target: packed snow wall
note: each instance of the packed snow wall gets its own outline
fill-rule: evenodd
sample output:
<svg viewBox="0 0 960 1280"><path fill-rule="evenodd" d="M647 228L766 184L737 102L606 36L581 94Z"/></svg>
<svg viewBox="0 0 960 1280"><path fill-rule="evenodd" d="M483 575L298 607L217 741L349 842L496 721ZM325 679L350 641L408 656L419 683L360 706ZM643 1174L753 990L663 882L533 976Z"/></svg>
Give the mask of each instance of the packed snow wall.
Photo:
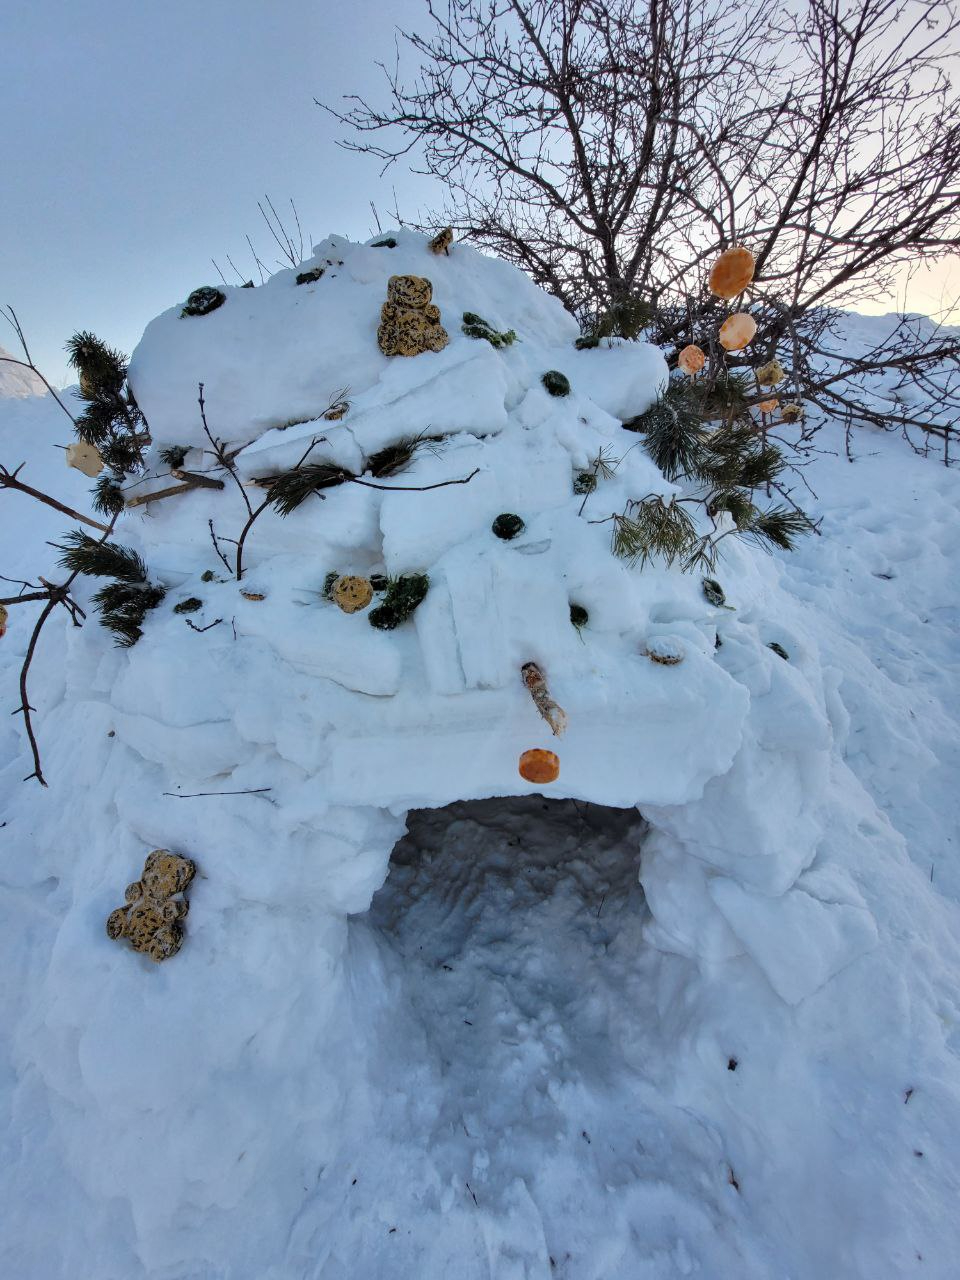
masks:
<svg viewBox="0 0 960 1280"><path fill-rule="evenodd" d="M577 351L575 322L517 271L461 245L435 256L422 237L399 231L383 244L357 245L331 236L304 265L253 289L223 288L224 302L206 315L183 315L181 303L150 324L131 362L131 384L154 437L147 491L165 486L159 451L178 446L186 471L222 476L224 489L201 488L127 511L114 536L139 550L167 594L131 650L115 650L99 628L67 629L62 694L39 724L58 801L29 812L44 862L18 868L25 884L50 880L52 960L32 985L45 991L42 1017L24 1013L16 1053L40 1073L65 1160L89 1206L122 1203L129 1256L179 1276L230 1240L266 1271L265 1241L277 1238L336 1137L363 1038L352 1022L347 917L370 906L410 808L535 791L516 769L524 749L552 748L561 767L549 795L639 809L653 829L642 850L650 945L706 964L745 955L785 1001L796 1004L875 942L875 926L850 877L833 861L822 814L830 783L831 716L841 716L797 608L780 592L775 562L729 537L717 572L726 600L707 598L700 576L654 562L634 568L612 553L610 516L631 500L674 491L622 423L648 408L667 378L661 353L641 343L611 341ZM198 863L183 951L159 967L105 937L102 924L151 848L187 853ZM377 340L391 277L428 278L448 344L413 356L383 355ZM392 630L369 625L370 609L345 612L323 593L331 574L374 580L427 574L430 589L411 618ZM293 468L303 458L359 479L316 491L286 518L269 507L249 529L241 581L229 570L248 514L239 487L259 505L262 481ZM553 740L519 676L526 662L537 663L570 721L562 739ZM373 475L370 458L410 438L419 442L403 471ZM504 540L491 527L501 514L519 515L523 529ZM163 1161L145 1158L152 1125L164 1128ZM216 470L211 450L223 442L236 476ZM608 477L595 466L603 450L619 462ZM467 315L511 342L493 343Z"/></svg>

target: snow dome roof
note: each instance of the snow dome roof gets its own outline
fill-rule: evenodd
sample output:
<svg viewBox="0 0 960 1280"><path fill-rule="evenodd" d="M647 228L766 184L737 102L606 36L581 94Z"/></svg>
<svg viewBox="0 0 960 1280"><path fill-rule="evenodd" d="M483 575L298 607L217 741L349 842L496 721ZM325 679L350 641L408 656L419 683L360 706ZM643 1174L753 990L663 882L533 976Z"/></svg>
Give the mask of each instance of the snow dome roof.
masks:
<svg viewBox="0 0 960 1280"><path fill-rule="evenodd" d="M707 780L731 766L750 699L715 657L717 628L736 615L708 603L699 576L648 564L641 572L611 554L609 516L631 499L673 490L621 422L647 409L667 379L661 352L644 343L610 341L593 350L576 350L577 326L558 304L512 267L460 244L438 257L423 236L398 231L393 248L327 238L300 275L322 266L322 277L297 284L297 271L282 271L261 287L225 289L226 302L206 316L182 316L178 305L151 323L131 360L131 383L158 446L208 447L197 401L202 381L209 431L238 452L236 466L246 482L290 468L316 438L309 461L337 464L360 476L371 455L405 436L439 437L416 452L412 465L373 488L348 483L314 496L285 519L269 510L250 533L243 581L196 583L195 574L218 566L206 528L209 517L219 537L237 537L245 514L235 487L150 506L140 529L150 570L204 600L196 625L223 618L233 623L196 637L170 609L158 611L120 679L134 705L145 686L157 690L156 714L184 731L175 752L182 768L185 749L202 775L229 769L268 743L313 776L331 802L405 808L531 790L516 769L525 748L553 746L562 769L550 792L611 804L680 804L700 794ZM377 324L391 275L428 276L450 345L412 358L383 356L377 345ZM430 591L410 623L393 631L376 631L365 613L344 614L320 593L331 572L359 575L427 573ZM519 670L529 660L538 663L570 723L558 747L527 694ZM573 481L603 450L623 461L585 502ZM461 332L464 312L477 313L496 330L514 330L517 341L502 349ZM681 645L682 665L651 662L646 646L657 637ZM739 549L748 597L763 589L764 569ZM501 512L520 515L524 532L508 542L490 528ZM541 377L553 369L568 377L570 394L550 395ZM773 680L788 690L794 672L763 650ZM322 412L343 398L350 406L342 420L325 421ZM251 644L270 656L250 682ZM403 488L468 478L469 482L417 493ZM185 654L172 681L168 654L173 644ZM571 625L572 603L588 611L586 626ZM631 761L627 770L610 770L613 756ZM203 467L198 451L184 465Z"/></svg>

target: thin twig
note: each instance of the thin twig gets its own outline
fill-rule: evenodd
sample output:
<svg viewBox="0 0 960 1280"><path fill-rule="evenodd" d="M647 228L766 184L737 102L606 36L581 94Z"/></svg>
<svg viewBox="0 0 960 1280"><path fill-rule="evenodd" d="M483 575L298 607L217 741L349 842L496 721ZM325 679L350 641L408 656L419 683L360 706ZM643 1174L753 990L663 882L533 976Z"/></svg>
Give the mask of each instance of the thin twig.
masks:
<svg viewBox="0 0 960 1280"><path fill-rule="evenodd" d="M44 493L20 481L17 477L20 467L11 473L6 467L0 466L0 488L7 488L19 491L81 522L102 532L110 532L110 527L82 514Z"/></svg>
<svg viewBox="0 0 960 1280"><path fill-rule="evenodd" d="M354 477L350 482L359 485L388 492L397 491L405 491L422 492L448 486L466 484L481 470L478 466L466 477L423 486L386 486L367 481Z"/></svg>
<svg viewBox="0 0 960 1280"><path fill-rule="evenodd" d="M26 781L35 777L44 788L48 785L43 775L38 745L32 722L31 712L35 710L28 701L27 680L41 630L57 604L63 604L67 609L75 626L81 626L77 616L85 617L82 610L69 598L69 590L81 570L74 570L63 584L45 584L48 603L37 619L20 672L19 682L21 705L11 714L22 714L34 761L34 771L22 780ZM117 518L115 514L100 540L101 545L112 531Z"/></svg>
<svg viewBox="0 0 960 1280"><path fill-rule="evenodd" d="M221 549L216 535L214 529L212 517L208 521L208 525L212 542L216 553L220 559L228 573L233 574L235 569L229 563Z"/></svg>
<svg viewBox="0 0 960 1280"><path fill-rule="evenodd" d="M15 330L18 339L26 357L26 361L21 361L9 356L0 357L5 362L9 362L29 369L39 377L76 428L76 420L47 379L34 363L30 354L21 325L12 306L8 304L5 309L0 308L0 312Z"/></svg>
<svg viewBox="0 0 960 1280"><path fill-rule="evenodd" d="M177 793L163 792L162 795L177 798L195 798L207 796L220 796L250 794L257 794L272 791L271 786L262 788L233 791L210 792L200 793Z"/></svg>
<svg viewBox="0 0 960 1280"><path fill-rule="evenodd" d="M203 393L204 385L201 381L198 385L199 393L198 401L203 428L206 435L211 444L215 456L218 462L231 476L240 492L249 515L252 510L250 502L245 489L236 472L234 462L238 450L228 454L222 441L214 437L208 425L205 413L205 403Z"/></svg>
<svg viewBox="0 0 960 1280"><path fill-rule="evenodd" d="M50 595L49 590L39 590L16 596L0 599L0 605L9 605L41 600L49 599Z"/></svg>
<svg viewBox="0 0 960 1280"><path fill-rule="evenodd" d="M33 630L20 674L19 685L21 700L21 705L13 714L22 713L34 761L34 771L24 777L23 782L35 777L44 788L48 785L42 772L39 750L30 713L36 709L29 704L27 686L27 678L40 633L47 619L58 602L51 594L44 609L39 616Z"/></svg>

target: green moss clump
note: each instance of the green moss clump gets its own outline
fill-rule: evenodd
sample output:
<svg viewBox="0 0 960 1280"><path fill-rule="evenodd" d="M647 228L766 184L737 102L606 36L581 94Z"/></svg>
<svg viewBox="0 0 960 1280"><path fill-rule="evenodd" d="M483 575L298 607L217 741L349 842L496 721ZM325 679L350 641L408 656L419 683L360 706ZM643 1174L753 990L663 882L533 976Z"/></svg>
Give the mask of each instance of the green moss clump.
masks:
<svg viewBox="0 0 960 1280"><path fill-rule="evenodd" d="M582 335L575 340L574 346L578 350L584 350L597 348L599 346L600 338L594 335Z"/></svg>
<svg viewBox="0 0 960 1280"><path fill-rule="evenodd" d="M494 519L491 527L494 534L502 540L511 540L520 534L525 528L525 524L521 517L512 513L502 513Z"/></svg>
<svg viewBox="0 0 960 1280"><path fill-rule="evenodd" d="M322 590L322 596L327 599L332 599L332 589L334 584L341 576L339 570L335 570L327 573L324 580L324 584Z"/></svg>
<svg viewBox="0 0 960 1280"><path fill-rule="evenodd" d="M306 272L299 273L296 278L296 284L301 285L318 281L324 275L324 268L318 267Z"/></svg>
<svg viewBox="0 0 960 1280"><path fill-rule="evenodd" d="M178 603L174 607L173 612L177 614L187 614L197 612L202 606L202 601L198 598L192 597Z"/></svg>
<svg viewBox="0 0 960 1280"><path fill-rule="evenodd" d="M397 246L397 240L391 237L386 238L373 243L369 246L375 248L379 247L394 248Z"/></svg>
<svg viewBox="0 0 960 1280"><path fill-rule="evenodd" d="M389 580L385 575L379 574L375 574L370 576L369 580L372 588L375 593L380 593L386 591L389 585Z"/></svg>
<svg viewBox="0 0 960 1280"><path fill-rule="evenodd" d="M570 619L573 626L579 629L587 624L589 620L589 615L587 610L580 604L570 603Z"/></svg>
<svg viewBox="0 0 960 1280"><path fill-rule="evenodd" d="M569 380L561 371L551 370L543 374L541 380L543 385L550 395L557 397L564 397L569 395L571 389Z"/></svg>
<svg viewBox="0 0 960 1280"><path fill-rule="evenodd" d="M181 318L188 316L201 316L206 315L219 308L226 300L226 295L219 289L208 286L203 286L193 291L189 296L181 312Z"/></svg>
<svg viewBox="0 0 960 1280"><path fill-rule="evenodd" d="M215 573L211 570L205 570L201 576L201 581L207 583L215 580Z"/></svg>
<svg viewBox="0 0 960 1280"><path fill-rule="evenodd" d="M769 642L767 646L769 648L784 660L789 661L789 654L778 642Z"/></svg>
<svg viewBox="0 0 960 1280"><path fill-rule="evenodd" d="M429 577L425 574L409 574L389 581L383 603L368 613L369 623L377 629L388 630L395 629L410 617L426 596L429 588Z"/></svg>
<svg viewBox="0 0 960 1280"><path fill-rule="evenodd" d="M597 487L597 475L591 471L581 471L574 477L573 490L574 494L579 495L586 495L594 492Z"/></svg>
<svg viewBox="0 0 960 1280"><path fill-rule="evenodd" d="M472 312L464 312L463 317L462 331L467 337L486 340L497 350L511 345L518 339L515 331L496 331L483 318Z"/></svg>

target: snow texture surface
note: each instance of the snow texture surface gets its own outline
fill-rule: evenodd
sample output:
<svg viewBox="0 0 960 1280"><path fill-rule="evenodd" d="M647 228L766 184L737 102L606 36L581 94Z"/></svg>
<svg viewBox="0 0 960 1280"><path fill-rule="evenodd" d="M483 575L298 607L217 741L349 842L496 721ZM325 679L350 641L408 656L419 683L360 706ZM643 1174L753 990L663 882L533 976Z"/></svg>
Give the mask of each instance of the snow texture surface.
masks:
<svg viewBox="0 0 960 1280"><path fill-rule="evenodd" d="M169 590L134 649L116 650L94 620L75 630L64 613L45 627L30 684L49 791L20 781L31 767L19 717L0 719L0 962L3 966L0 1275L108 1280L631 1280L955 1276L960 1111L957 796L958 591L946 567L960 531L956 474L879 435L854 465L825 454L808 473L824 529L791 556L768 556L727 538L717 574L731 609L710 606L697 575L615 559L605 518L630 499L672 490L620 422L649 406L667 374L659 351L629 342L577 353L570 317L511 268L460 246L434 258L421 237L399 232L394 250L327 239L308 263L325 274L306 286L284 271L205 317L180 317L182 302L150 324L132 362L132 382L157 446L187 446L187 468L211 468L196 395L202 380L209 429L233 448L244 481L277 473L304 454L363 473L370 455L406 435L441 436L377 489L348 483L254 524L239 584L216 556L208 521L229 560L246 514L234 483L129 510L115 531ZM197 859L183 951L159 967L105 937L103 922L155 846ZM70 425L50 396L7 401L0 410L0 458L82 511L90 483L62 463ZM410 359L382 357L375 333L390 274L429 276L450 346ZM329 572L429 574L431 590L411 621L384 633L322 597ZM6 495L3 574L53 577L63 517L17 493ZM0 650L0 679L10 705L35 614L15 605ZM555 740L519 678L526 661L538 662L570 723ZM541 794L516 772L521 750L555 749L561 776ZM583 504L572 483L604 447L623 461ZM519 337L504 351L459 332L466 310ZM504 511L522 516L524 532L504 542L490 528ZM570 396L548 396L540 376L555 368L570 378ZM193 630L173 606L192 595L203 601ZM155 452L144 488L169 484ZM400 488L465 478L470 482L417 493ZM351 406L339 422L320 416L340 398ZM585 627L570 624L571 603L589 611Z"/></svg>

